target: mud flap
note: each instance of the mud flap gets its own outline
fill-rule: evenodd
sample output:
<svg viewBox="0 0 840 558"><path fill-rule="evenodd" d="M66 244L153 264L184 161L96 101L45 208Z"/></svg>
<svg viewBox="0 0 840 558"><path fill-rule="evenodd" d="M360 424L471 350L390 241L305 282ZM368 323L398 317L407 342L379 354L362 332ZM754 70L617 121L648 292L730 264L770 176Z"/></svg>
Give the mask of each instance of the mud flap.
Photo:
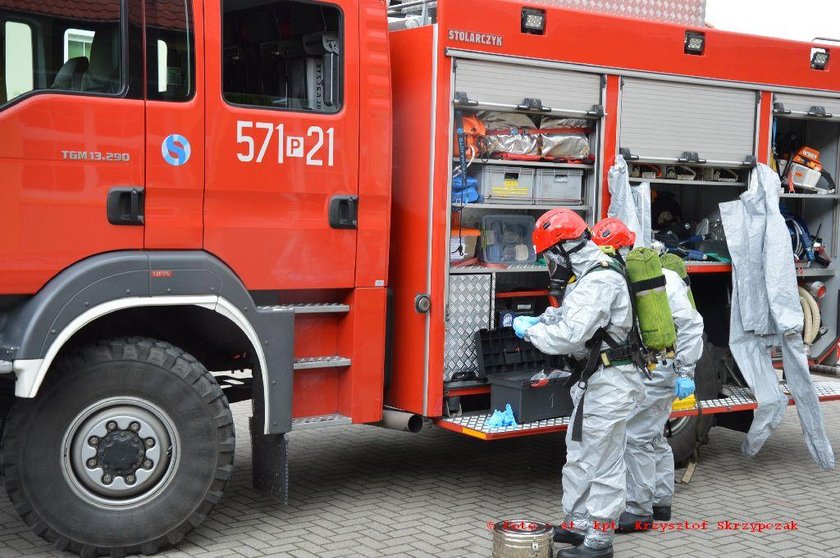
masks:
<svg viewBox="0 0 840 558"><path fill-rule="evenodd" d="M250 426L252 449L252 484L254 489L263 494L268 494L284 505L288 504L288 442L285 434L276 434L266 435L261 433L263 429L255 427L258 421L251 417Z"/></svg>

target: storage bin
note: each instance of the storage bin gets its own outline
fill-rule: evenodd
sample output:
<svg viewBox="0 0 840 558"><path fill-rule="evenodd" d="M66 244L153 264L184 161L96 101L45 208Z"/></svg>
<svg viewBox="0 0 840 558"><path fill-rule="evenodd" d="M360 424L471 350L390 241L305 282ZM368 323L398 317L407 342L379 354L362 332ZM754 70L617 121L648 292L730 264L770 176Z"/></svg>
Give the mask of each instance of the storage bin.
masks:
<svg viewBox="0 0 840 558"><path fill-rule="evenodd" d="M549 379L545 384L539 387L531 387L530 380L533 375L539 373L541 368L531 370L491 375L487 377L491 385L491 409L504 409L506 404L510 404L516 421L520 424L561 417L570 416L573 410L573 405L568 378ZM545 370L547 375L551 370Z"/></svg>
<svg viewBox="0 0 840 558"><path fill-rule="evenodd" d="M534 198L534 188L535 174L534 169L521 167L484 165L479 180L481 194L487 203L518 201L526 203L532 203Z"/></svg>
<svg viewBox="0 0 840 558"><path fill-rule="evenodd" d="M536 258L532 237L535 221L532 216L522 215L485 215L482 219L481 237L482 251L481 260L490 263L523 264L536 262Z"/></svg>
<svg viewBox="0 0 840 558"><path fill-rule="evenodd" d="M568 204L580 204L583 200L583 171L578 169L539 169L536 175L535 196L536 202L560 202Z"/></svg>
<svg viewBox="0 0 840 558"><path fill-rule="evenodd" d="M450 232L450 262L457 262L471 259L475 257L480 233L479 229L469 228L453 228ZM463 254L459 253L459 245L463 250Z"/></svg>

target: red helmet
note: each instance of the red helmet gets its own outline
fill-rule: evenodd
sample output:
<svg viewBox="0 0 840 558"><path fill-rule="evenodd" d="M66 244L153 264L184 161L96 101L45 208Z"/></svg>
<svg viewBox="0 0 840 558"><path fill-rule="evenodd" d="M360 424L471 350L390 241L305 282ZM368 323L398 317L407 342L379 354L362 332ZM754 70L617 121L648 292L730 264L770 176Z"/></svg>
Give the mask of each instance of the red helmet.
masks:
<svg viewBox="0 0 840 558"><path fill-rule="evenodd" d="M568 208L559 208L548 211L537 220L533 236L533 242L537 253L542 253L557 244L582 237L587 230L587 224L578 214Z"/></svg>
<svg viewBox="0 0 840 558"><path fill-rule="evenodd" d="M615 218L605 218L598 222L593 228L593 242L600 246L611 246L616 249L627 247L631 248L635 245L636 236L623 222Z"/></svg>

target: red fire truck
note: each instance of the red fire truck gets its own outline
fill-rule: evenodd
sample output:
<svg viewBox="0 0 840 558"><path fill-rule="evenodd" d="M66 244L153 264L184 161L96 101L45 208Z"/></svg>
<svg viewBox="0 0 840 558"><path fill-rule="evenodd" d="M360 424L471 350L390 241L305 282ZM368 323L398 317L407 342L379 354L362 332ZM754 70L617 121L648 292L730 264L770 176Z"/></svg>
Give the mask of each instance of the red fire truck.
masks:
<svg viewBox="0 0 840 558"><path fill-rule="evenodd" d="M563 431L567 417L489 429L490 387L478 372L477 332L502 326L502 312L545 304L546 273L538 261L520 261L521 245L507 264L456 261L486 216L533 217L556 205L570 206L594 223L608 208L607 172L620 152L629 163L633 182L648 181L657 193L679 202L684 222L698 222L744 190L753 164L768 161L783 137L820 151L822 168L836 177L840 166L840 74L831 45L798 43L501 0L414 2L389 7L381 0L315 2L299 0L0 0L0 416L4 417L2 463L7 493L25 522L58 547L85 554L151 552L182 539L219 502L233 466L234 430L229 403L252 399L251 433L254 485L284 498L287 488L287 434L297 429L370 422L414 430L426 419L447 429L485 440ZM675 413L669 429L678 459L685 459L713 424L744 429L756 404L747 390L727 375L728 264L690 263L694 293L707 324L708 350L698 372L701 403ZM465 119L490 112L504 119L527 117L540 137L549 119L570 120L585 157L473 158L466 173L478 183L496 179L519 200L457 201L451 186L460 169L456 130ZM813 365L835 365L838 336L837 230L838 194L784 193L786 207L821 238L825 265L797 263L803 284L822 286L820 335L810 345ZM546 179L578 192L561 199L536 193ZM840 399L839 390L819 383L821 400Z"/></svg>

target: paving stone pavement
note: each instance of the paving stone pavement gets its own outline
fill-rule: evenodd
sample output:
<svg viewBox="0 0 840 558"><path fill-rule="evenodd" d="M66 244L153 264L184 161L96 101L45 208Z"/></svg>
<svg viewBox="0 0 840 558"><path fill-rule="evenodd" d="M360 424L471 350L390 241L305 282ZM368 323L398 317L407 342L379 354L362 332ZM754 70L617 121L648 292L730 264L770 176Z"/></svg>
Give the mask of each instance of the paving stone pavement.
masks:
<svg viewBox="0 0 840 558"><path fill-rule="evenodd" d="M403 556L410 557L491 557L491 543L488 521L520 517L560 521L561 467L564 457L561 434L487 443L433 428L415 435L366 426L338 427L291 434L291 503L284 508L250 489L250 449L247 438L248 403L234 405L238 437L237 467L224 498L206 521L177 548L159 556L193 558L277 556L303 558ZM840 471L824 472L809 458L794 409L789 408L782 426L755 459L747 459L738 452L742 434L715 428L710 443L703 448L700 465L689 485L677 485L673 522L708 522L708 529L625 535L617 539L616 556L639 557L677 556L681 557L839 557ZM62 556L25 528L3 492L0 496L0 556ZM717 529L717 523L725 521L797 522L798 530L757 533ZM823 408L832 444L840 451L840 403L826 403Z"/></svg>

